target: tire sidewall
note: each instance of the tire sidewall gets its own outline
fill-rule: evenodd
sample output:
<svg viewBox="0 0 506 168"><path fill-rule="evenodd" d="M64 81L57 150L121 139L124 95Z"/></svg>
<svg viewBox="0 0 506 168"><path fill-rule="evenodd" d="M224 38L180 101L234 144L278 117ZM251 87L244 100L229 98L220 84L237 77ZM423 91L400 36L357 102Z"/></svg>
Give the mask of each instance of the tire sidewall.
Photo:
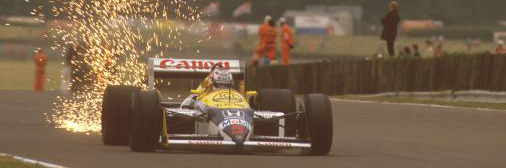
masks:
<svg viewBox="0 0 506 168"><path fill-rule="evenodd" d="M332 111L329 100L327 96L322 94L309 94L304 96L304 110L306 114L307 127L307 133L309 133L309 137L311 142L311 149L309 152L310 155L327 155L330 150L332 145L333 127Z"/></svg>

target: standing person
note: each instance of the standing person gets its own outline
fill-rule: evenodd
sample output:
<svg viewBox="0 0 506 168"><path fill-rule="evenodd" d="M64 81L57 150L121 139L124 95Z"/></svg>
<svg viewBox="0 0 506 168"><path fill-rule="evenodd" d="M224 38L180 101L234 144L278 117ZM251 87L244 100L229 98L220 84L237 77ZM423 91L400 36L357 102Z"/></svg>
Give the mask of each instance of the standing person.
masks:
<svg viewBox="0 0 506 168"><path fill-rule="evenodd" d="M278 37L277 29L275 21L271 19L268 23L269 27L269 28L265 35L265 51L267 55L268 63L269 64L273 64L277 63L276 56L276 40Z"/></svg>
<svg viewBox="0 0 506 168"><path fill-rule="evenodd" d="M288 65L290 61L290 50L293 49L293 38L292 31L285 18L280 18L281 28L281 40L280 38L281 43L282 63L282 65Z"/></svg>
<svg viewBox="0 0 506 168"><path fill-rule="evenodd" d="M270 16L266 16L264 20L265 22L259 28L258 34L259 36L259 44L255 50L254 56L253 56L251 65L253 66L257 66L258 64L259 59L263 58L266 54L268 56L269 62L273 62L275 61L276 43L275 45L277 33L275 26L275 23Z"/></svg>
<svg viewBox="0 0 506 168"><path fill-rule="evenodd" d="M418 44L414 44L412 45L413 51L413 56L418 58L422 56L421 55L420 53Z"/></svg>
<svg viewBox="0 0 506 168"><path fill-rule="evenodd" d="M504 46L504 41L500 40L498 40L496 46L492 49L491 54L496 55L506 54L506 48Z"/></svg>
<svg viewBox="0 0 506 168"><path fill-rule="evenodd" d="M395 54L394 45L397 35L397 30L400 19L398 12L398 4L396 1L392 1L389 5L389 11L386 15L382 20L383 28L381 39L386 41L389 55L394 56Z"/></svg>
<svg viewBox="0 0 506 168"><path fill-rule="evenodd" d="M440 56L444 55L444 52L443 45L444 44L440 43L436 46L435 52L434 50L434 55L436 56Z"/></svg>
<svg viewBox="0 0 506 168"><path fill-rule="evenodd" d="M259 26L258 33L259 43L256 48L253 55L251 65L253 66L257 66L258 64L259 58L260 60L264 51L265 45L265 38L264 38L266 33L269 29L269 24L267 23L272 20L271 16L265 16L264 21L264 23Z"/></svg>
<svg viewBox="0 0 506 168"><path fill-rule="evenodd" d="M36 54L34 54L33 59L36 66L35 71L34 92L35 91L43 91L44 89L45 70L45 68L47 61L47 55L44 54L42 49L39 48L36 52Z"/></svg>
<svg viewBox="0 0 506 168"><path fill-rule="evenodd" d="M434 56L435 54L435 50L433 46L433 44L431 40L427 40L426 43L426 47L424 55L424 57L429 58Z"/></svg>

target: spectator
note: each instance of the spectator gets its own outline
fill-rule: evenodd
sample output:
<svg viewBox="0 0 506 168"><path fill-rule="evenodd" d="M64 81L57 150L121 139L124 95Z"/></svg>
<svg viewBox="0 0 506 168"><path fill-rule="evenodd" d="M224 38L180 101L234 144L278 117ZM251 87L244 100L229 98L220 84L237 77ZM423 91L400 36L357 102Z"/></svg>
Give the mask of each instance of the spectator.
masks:
<svg viewBox="0 0 506 168"><path fill-rule="evenodd" d="M35 91L39 91L39 92L44 90L45 71L45 67L47 62L47 54L46 56L41 48L39 48L36 52L36 54L34 54L33 59L36 66L35 71L34 92Z"/></svg>
<svg viewBox="0 0 506 168"><path fill-rule="evenodd" d="M491 52L491 54L496 55L506 54L506 48L504 46L504 41L500 40L499 40L494 48Z"/></svg>
<svg viewBox="0 0 506 168"><path fill-rule="evenodd" d="M434 50L434 55L436 56L440 56L444 55L443 43L439 43L436 47L435 52Z"/></svg>
<svg viewBox="0 0 506 168"><path fill-rule="evenodd" d="M402 49L404 50L400 52L403 54L400 54L400 56L405 57L411 57L412 56L412 52L409 46L407 46Z"/></svg>
<svg viewBox="0 0 506 168"><path fill-rule="evenodd" d="M413 56L418 58L421 57L420 51L419 50L419 46L417 44L413 44L412 46L413 50Z"/></svg>
<svg viewBox="0 0 506 168"><path fill-rule="evenodd" d="M395 54L394 45L397 35L397 30L400 19L398 12L398 4L396 1L392 1L389 5L389 11L386 15L382 20L383 28L381 39L386 41L389 55L394 56Z"/></svg>
<svg viewBox="0 0 506 168"><path fill-rule="evenodd" d="M424 57L429 58L429 57L433 57L435 54L435 52L432 41L431 40L427 40L426 43L426 47L424 55Z"/></svg>

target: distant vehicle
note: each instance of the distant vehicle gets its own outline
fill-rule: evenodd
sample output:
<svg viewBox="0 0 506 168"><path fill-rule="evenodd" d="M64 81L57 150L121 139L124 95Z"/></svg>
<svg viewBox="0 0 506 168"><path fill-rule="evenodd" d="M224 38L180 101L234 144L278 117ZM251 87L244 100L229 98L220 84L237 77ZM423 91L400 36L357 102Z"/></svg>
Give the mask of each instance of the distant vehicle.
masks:
<svg viewBox="0 0 506 168"><path fill-rule="evenodd" d="M265 89L245 92L235 88L231 85L223 85L217 88L215 84L225 84L217 80L226 81L234 77L234 81L244 84L244 71L239 60L202 60L180 59L149 59L149 89L145 91L135 87L125 86L109 86L106 90L103 99L102 118L102 137L104 145L129 145L132 151L139 152L152 152L158 150L170 150L174 149L193 150L204 150L257 151L275 152L285 149L302 149L303 154L314 155L328 155L332 144L333 127L331 106L327 96L322 94L306 94L298 107L295 96L290 90L282 89ZM155 88L154 81L158 78L177 78L204 79L198 90L191 90L193 95L182 102L161 102L160 94Z"/></svg>

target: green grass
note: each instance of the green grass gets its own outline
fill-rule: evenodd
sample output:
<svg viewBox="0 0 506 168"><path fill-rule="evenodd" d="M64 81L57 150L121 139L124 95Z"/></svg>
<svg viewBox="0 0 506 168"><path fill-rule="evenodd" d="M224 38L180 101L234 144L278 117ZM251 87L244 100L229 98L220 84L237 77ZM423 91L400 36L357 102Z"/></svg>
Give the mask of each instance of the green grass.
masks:
<svg viewBox="0 0 506 168"><path fill-rule="evenodd" d="M336 37L328 36L322 50L319 45L324 38L324 36L305 35L295 35L296 46L292 53L309 54L341 55L347 55L370 56L377 52L379 47L383 47L386 54L386 43L376 36L354 36ZM464 40L450 40L444 40L444 50L449 53L479 53L488 51L495 45L491 42L485 42L482 44L473 48L472 50L468 51L466 43ZM426 38L418 38L404 37L400 36L396 42L397 53L400 48L417 44L420 48L420 52L424 53ZM255 39L243 40L236 40L247 50L251 50L256 46L257 42L256 37L249 37ZM220 39L215 39L216 42L223 41ZM213 41L209 42L213 44Z"/></svg>
<svg viewBox="0 0 506 168"><path fill-rule="evenodd" d="M13 157L4 156L0 156L0 167L3 168L47 168L45 167L40 165L34 164L30 164L22 162L12 158Z"/></svg>
<svg viewBox="0 0 506 168"><path fill-rule="evenodd" d="M47 27L39 26L21 26L9 25L11 26L0 25L0 40L13 40L20 41L18 40L25 41L35 41L44 40L43 35L48 33L48 29Z"/></svg>
<svg viewBox="0 0 506 168"><path fill-rule="evenodd" d="M0 60L0 90L32 90L33 86L35 70L35 66L33 62L26 60ZM45 85L46 90L54 90L58 89L60 84L61 64L56 62L48 62L46 69L46 77L47 79Z"/></svg>
<svg viewBox="0 0 506 168"><path fill-rule="evenodd" d="M400 97L388 97L384 96L376 97L368 97L360 96L347 95L343 96L337 96L336 98L342 99L355 100L370 101L379 102L402 103L412 103L419 104L436 105L440 105L456 107L473 108L495 109L496 110L506 110L506 103L488 103L484 102L452 101L443 100L425 99L408 98Z"/></svg>
<svg viewBox="0 0 506 168"><path fill-rule="evenodd" d="M380 36L346 36L342 37L332 36L304 35L294 35L296 46L292 52L299 54L313 54L336 55L347 55L370 56L377 52L378 48L381 46L386 54L386 46L384 41L380 40ZM231 36L228 38L223 38L215 37L209 41L201 43L197 43L197 41L204 38L182 31L180 36L175 40L168 37L174 38L173 34L169 36L169 28L182 23L168 22L159 29L151 30L142 33L148 35L155 33L159 35L163 41L168 42L171 47L176 43L182 42L183 46L189 46L190 48L209 49L222 49L226 45L233 46L232 43L237 42L245 52L253 51L258 42L257 36L250 36L246 39ZM0 40L14 40L37 41L41 40L41 34L47 32L47 27L12 26L0 26ZM465 40L446 39L444 43L444 48L447 53L480 53L488 51L495 45L491 42L484 41L481 45L475 47L469 52ZM396 44L396 49L398 50L406 46L410 46L413 44L419 44L422 55L425 48L425 42L428 38L418 38L408 37L400 34ZM326 42L323 48L319 47L324 37ZM55 35L53 32L51 35Z"/></svg>

